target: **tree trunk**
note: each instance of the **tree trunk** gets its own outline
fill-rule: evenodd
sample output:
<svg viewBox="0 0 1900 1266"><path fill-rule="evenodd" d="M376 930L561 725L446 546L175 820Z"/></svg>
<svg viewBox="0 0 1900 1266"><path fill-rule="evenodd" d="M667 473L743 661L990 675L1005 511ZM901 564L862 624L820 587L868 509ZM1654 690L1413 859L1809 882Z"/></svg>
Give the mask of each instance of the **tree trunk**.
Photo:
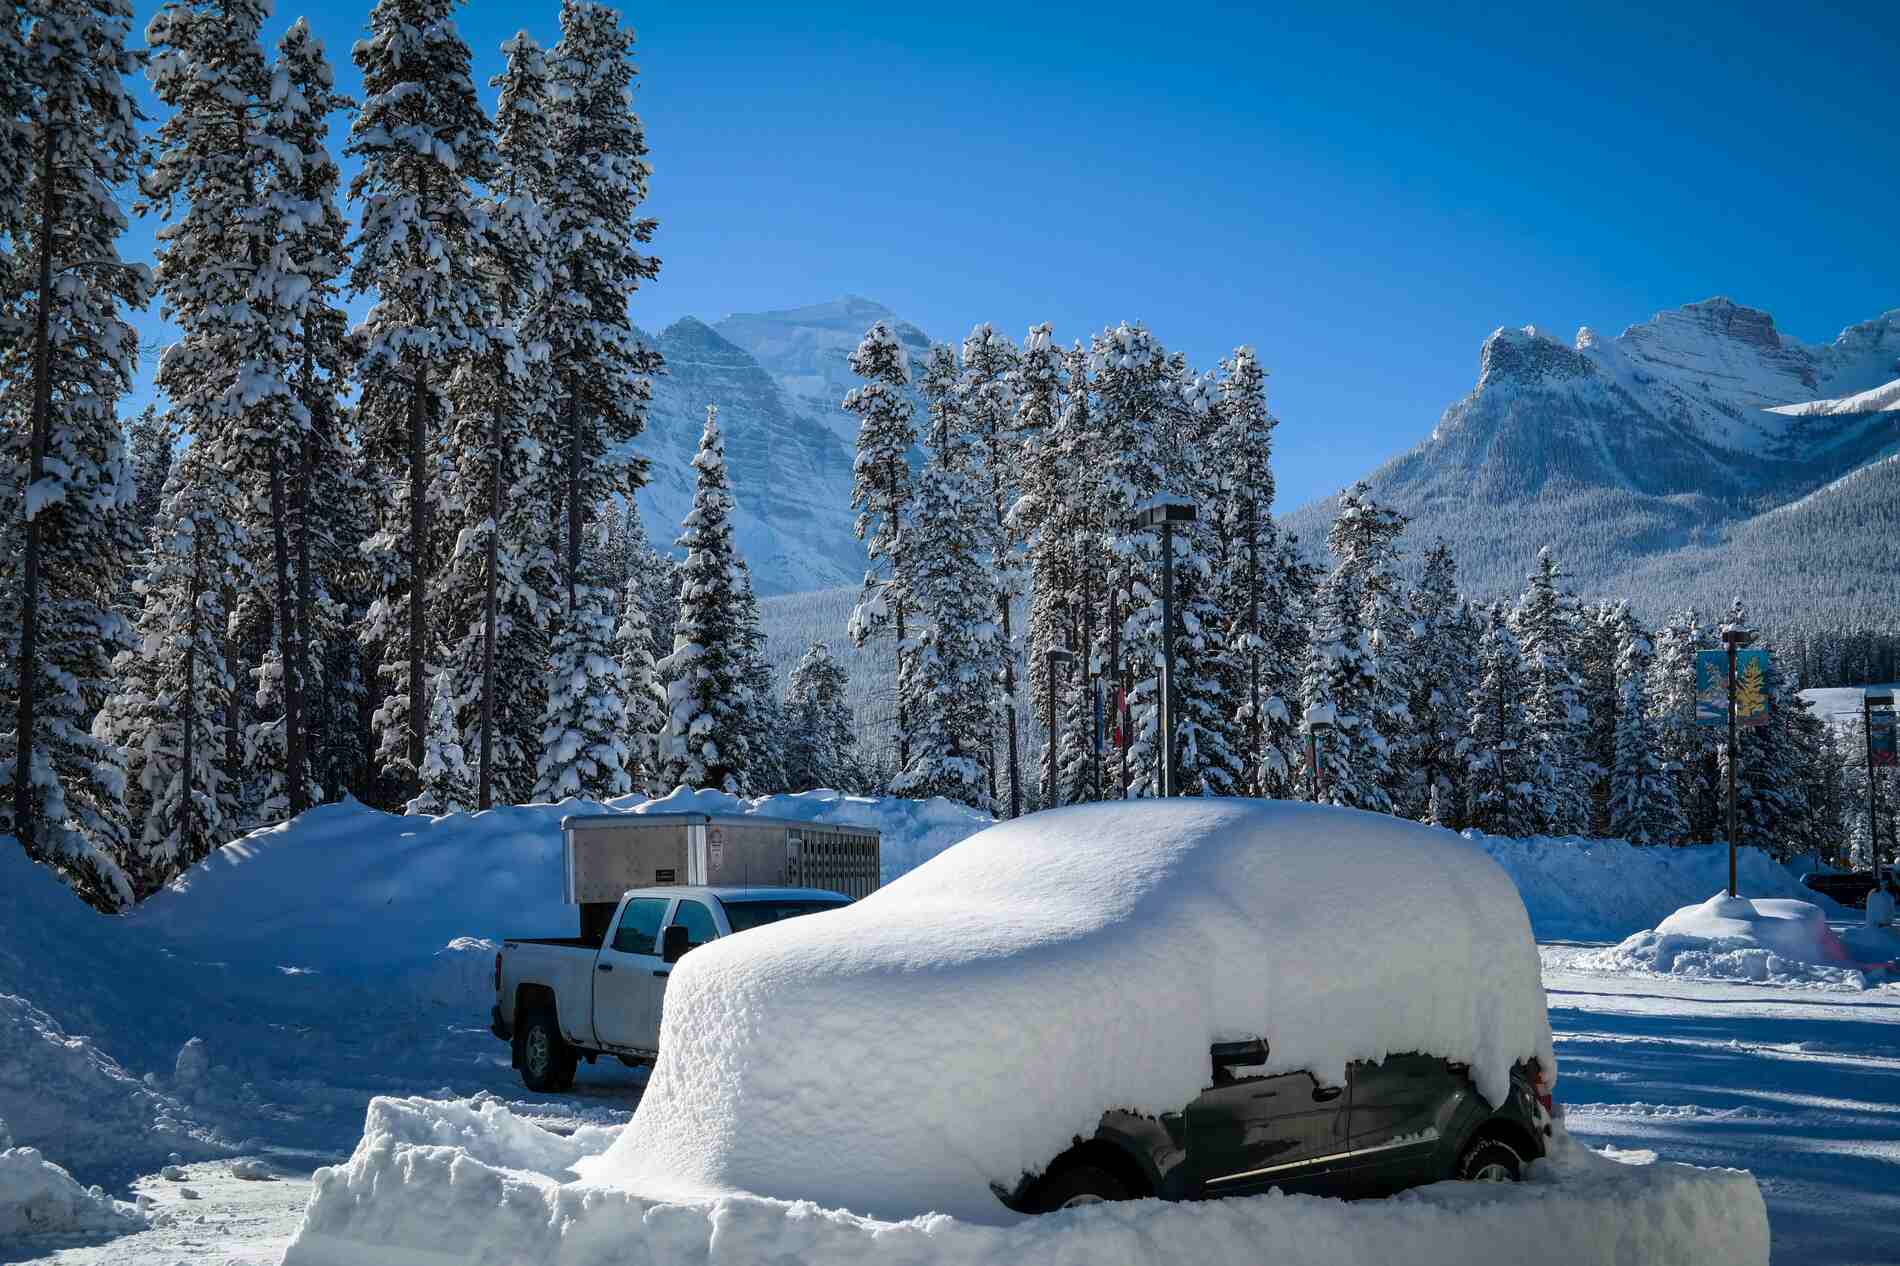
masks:
<svg viewBox="0 0 1900 1266"><path fill-rule="evenodd" d="M570 620L574 617L577 604L577 587L581 553L581 534L583 527L583 510L579 494L580 470L580 419L578 383L570 374L568 398L569 441L567 480L567 609Z"/></svg>
<svg viewBox="0 0 1900 1266"><path fill-rule="evenodd" d="M485 549L485 586L481 718L479 762L478 809L492 808L493 766L493 731L497 626L498 544L502 491L502 412L498 399L491 412L490 455L492 464L489 493L489 528Z"/></svg>
<svg viewBox="0 0 1900 1266"><path fill-rule="evenodd" d="M426 364L418 360L412 390L410 416L410 515L411 565L409 605L408 757L410 768L410 797L420 796L423 744L425 671L424 652L426 632L424 593L426 586L426 450L425 439L427 376Z"/></svg>
<svg viewBox="0 0 1900 1266"><path fill-rule="evenodd" d="M13 830L30 854L36 849L36 831L31 772L35 735L40 552L41 525L38 514L26 517L23 566L22 618L18 672L18 706ZM52 227L55 210L53 153L57 131L49 118L42 137L41 151L39 235L37 245L38 288L34 340L34 385L29 456L29 491L42 477L50 429L50 299L52 264Z"/></svg>
<svg viewBox="0 0 1900 1266"><path fill-rule="evenodd" d="M285 710L286 780L289 813L293 818L308 808L305 779L301 705L301 641L293 615L286 499L283 483L282 460L278 445L273 444L269 459L270 507L273 529L273 557L276 586L276 618Z"/></svg>
<svg viewBox="0 0 1900 1266"><path fill-rule="evenodd" d="M999 603L1004 647L1003 664L1003 683L1006 714L1009 797L1009 818L1021 817L1022 809L1018 723L1016 703L1016 681L1008 595L1003 594Z"/></svg>
<svg viewBox="0 0 1900 1266"><path fill-rule="evenodd" d="M1247 519L1248 582L1250 643L1248 657L1250 704L1250 758L1249 777L1252 793L1257 796L1266 794L1262 775L1263 723L1259 682L1260 674L1259 566L1258 557L1258 504L1250 501L1248 505Z"/></svg>
<svg viewBox="0 0 1900 1266"><path fill-rule="evenodd" d="M177 825L181 855L189 859L193 805L193 784L197 714L195 684L195 673L200 625L200 600L203 590L203 547L194 527L192 579L189 594L191 609L188 624L188 641L186 647L181 721L182 733L181 800L178 808Z"/></svg>

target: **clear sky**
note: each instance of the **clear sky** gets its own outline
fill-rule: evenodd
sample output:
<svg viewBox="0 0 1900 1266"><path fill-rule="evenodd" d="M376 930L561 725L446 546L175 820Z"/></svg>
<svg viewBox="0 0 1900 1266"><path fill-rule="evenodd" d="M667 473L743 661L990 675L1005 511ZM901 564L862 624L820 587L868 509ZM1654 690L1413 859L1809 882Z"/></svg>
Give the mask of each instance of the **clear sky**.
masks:
<svg viewBox="0 0 1900 1266"><path fill-rule="evenodd" d="M658 0L625 8L639 36L639 106L651 144L661 277L633 303L643 327L865 294L944 340L985 319L1014 334L1049 319L1064 342L1119 320L1141 320L1200 367L1249 342L1271 369L1282 509L1329 492L1425 437L1444 406L1471 388L1481 339L1495 326L1534 323L1568 338L1583 323L1610 335L1660 309L1720 294L1774 313L1781 330L1812 343L1900 304L1899 18L1891 0L1851 5L1279 5L1067 3L936 4ZM486 101L501 41L521 26L548 45L558 38L558 0L479 1L458 11ZM369 0L280 0L269 38L305 13L353 92L359 81L347 58ZM150 252L150 222L136 225L129 254ZM158 4L138 0L140 30Z"/></svg>

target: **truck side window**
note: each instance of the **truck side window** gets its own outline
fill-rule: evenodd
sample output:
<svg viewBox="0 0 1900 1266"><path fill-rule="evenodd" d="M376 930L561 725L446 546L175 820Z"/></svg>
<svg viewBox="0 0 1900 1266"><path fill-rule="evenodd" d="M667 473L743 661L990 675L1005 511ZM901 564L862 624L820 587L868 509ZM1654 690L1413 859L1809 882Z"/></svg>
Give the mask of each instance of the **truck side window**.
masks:
<svg viewBox="0 0 1900 1266"><path fill-rule="evenodd" d="M656 949L656 941L668 903L667 898L637 898L628 902L614 937L613 948L620 952L639 954L653 954Z"/></svg>
<svg viewBox="0 0 1900 1266"><path fill-rule="evenodd" d="M681 900L676 911L673 922L687 929L689 943L692 947L702 945L717 937L717 927L707 907L697 901Z"/></svg>

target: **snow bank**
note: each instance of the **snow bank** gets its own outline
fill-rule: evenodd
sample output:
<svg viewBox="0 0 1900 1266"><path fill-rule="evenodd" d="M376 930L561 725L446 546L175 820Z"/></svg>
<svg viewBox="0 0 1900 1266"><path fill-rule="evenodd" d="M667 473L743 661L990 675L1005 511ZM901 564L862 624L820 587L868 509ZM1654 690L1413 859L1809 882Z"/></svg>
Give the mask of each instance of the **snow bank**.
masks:
<svg viewBox="0 0 1900 1266"><path fill-rule="evenodd" d="M989 1183L1012 1185L1094 1131L1105 1108L1178 1112L1206 1085L1209 1042L1260 1035L1270 1043L1270 1070L1304 1069L1342 1085L1348 1061L1419 1049L1469 1064L1480 1094L1501 1103L1515 1062L1533 1057L1555 1070L1537 951L1517 892L1483 852L1453 834L1380 815L1309 805L1236 799L1084 805L1040 814L985 830L855 904L710 943L680 960L668 984L657 1066L627 1133L587 1177L644 1191L742 1192L817 1200L887 1217L934 1210L972 1219L1002 1214Z"/></svg>
<svg viewBox="0 0 1900 1266"><path fill-rule="evenodd" d="M118 1235L146 1226L146 1216L135 1206L109 1198L99 1186L84 1188L63 1168L45 1159L37 1149L26 1147L0 1149L0 1241L31 1235ZM4 1142L4 1128L0 1128L0 1142Z"/></svg>
<svg viewBox="0 0 1900 1266"><path fill-rule="evenodd" d="M1653 927L1678 908L1698 901L1717 888L1727 889L1729 853L1725 844L1684 846L1633 845L1621 840L1537 837L1520 839L1467 832L1509 875L1521 894L1538 939L1616 939ZM1819 904L1829 917L1845 917L1838 907L1801 886L1796 876L1758 848L1742 848L1737 852L1740 890L1754 896L1805 900Z"/></svg>
<svg viewBox="0 0 1900 1266"><path fill-rule="evenodd" d="M1829 929L1824 912L1810 901L1730 897L1723 891L1703 902L1676 910L1651 930L1637 933L1613 948L1578 959L1580 965L1600 970L1640 970L1699 978L1804 984L1860 989L1895 978L1900 939L1881 929L1861 927L1850 930L1851 942Z"/></svg>
<svg viewBox="0 0 1900 1266"><path fill-rule="evenodd" d="M459 1104L377 1099L370 1106L363 1139L346 1165L318 1170L303 1222L285 1257L285 1266L357 1266L369 1260L401 1266L511 1266L526 1261L591 1266L692 1264L696 1266L846 1266L881 1262L911 1266L971 1266L1142 1262L1148 1266L1252 1266L1266 1245L1284 1266L1360 1266L1367 1262L1405 1262L1413 1266L1460 1266L1483 1261L1541 1262L1550 1266L1721 1262L1728 1266L1761 1266L1769 1260L1769 1232L1761 1192L1746 1172L1654 1163L1649 1154L1625 1154L1639 1164L1616 1163L1559 1136L1549 1160L1534 1163L1519 1185L1442 1183L1387 1200L1349 1202L1280 1194L1183 1205L1146 1201L1083 1208L1000 1226L978 1225L937 1214L890 1222L813 1204L742 1195L702 1199L660 1199L564 1180L570 1149L557 1137L488 1104L477 1113Z"/></svg>

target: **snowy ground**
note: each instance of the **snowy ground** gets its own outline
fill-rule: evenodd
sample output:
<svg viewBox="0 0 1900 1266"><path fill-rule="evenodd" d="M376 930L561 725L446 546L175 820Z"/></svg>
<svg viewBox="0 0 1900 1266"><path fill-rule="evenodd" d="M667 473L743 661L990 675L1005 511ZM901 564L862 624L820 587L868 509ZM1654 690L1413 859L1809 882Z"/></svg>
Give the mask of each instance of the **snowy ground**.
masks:
<svg viewBox="0 0 1900 1266"><path fill-rule="evenodd" d="M344 1161L358 1143L372 1096L489 1097L560 1132L627 1121L645 1076L609 1063L583 1068L574 1094L550 1099L526 1094L485 1024L491 950L457 939L559 930L558 881L549 879L559 808L533 807L432 822L336 807L290 829L236 844L180 892L129 922L99 919L0 839L0 1110L15 1137L122 1200L151 1198L150 1228L114 1239L0 1239L0 1264L45 1260L151 1266L279 1262L301 1219L315 1168ZM1867 1263L1900 1261L1900 984L1864 990L1703 981L1591 968L1581 960L1719 887L1727 865L1723 849L1637 850L1616 842L1483 840L1522 892L1539 935L1571 1133L1592 1145L1653 1150L1661 1159L1750 1169L1762 1180L1778 1262ZM874 817L909 859L928 855L976 827L942 807L796 798L771 810ZM1744 889L1759 896L1803 896L1792 875L1756 854L1743 855ZM231 1172L237 1158L259 1159L274 1179L248 1182ZM183 1180L162 1177L169 1152L183 1153Z"/></svg>

